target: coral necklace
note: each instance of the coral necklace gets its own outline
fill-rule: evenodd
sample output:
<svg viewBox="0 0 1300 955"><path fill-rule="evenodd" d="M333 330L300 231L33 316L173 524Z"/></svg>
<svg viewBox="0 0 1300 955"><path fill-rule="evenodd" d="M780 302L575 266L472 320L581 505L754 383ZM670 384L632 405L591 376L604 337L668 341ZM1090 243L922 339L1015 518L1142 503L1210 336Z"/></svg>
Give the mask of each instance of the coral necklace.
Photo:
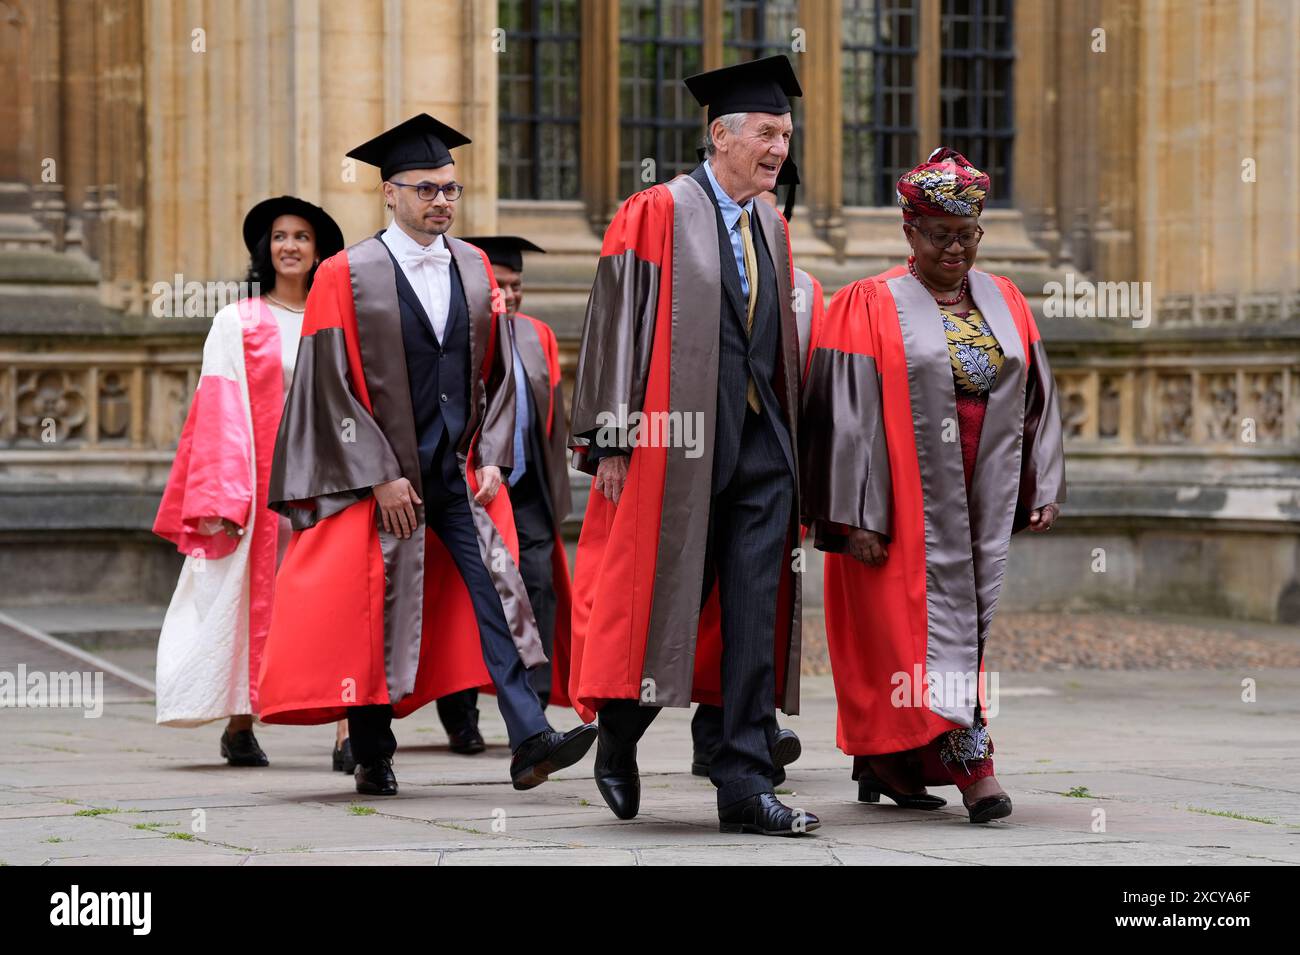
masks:
<svg viewBox="0 0 1300 955"><path fill-rule="evenodd" d="M968 273L964 275L955 298L947 300L939 297L935 292L920 276L915 267L915 257L908 257L908 268L911 275L935 298L936 304L949 307L959 304L966 296L968 289Z"/></svg>

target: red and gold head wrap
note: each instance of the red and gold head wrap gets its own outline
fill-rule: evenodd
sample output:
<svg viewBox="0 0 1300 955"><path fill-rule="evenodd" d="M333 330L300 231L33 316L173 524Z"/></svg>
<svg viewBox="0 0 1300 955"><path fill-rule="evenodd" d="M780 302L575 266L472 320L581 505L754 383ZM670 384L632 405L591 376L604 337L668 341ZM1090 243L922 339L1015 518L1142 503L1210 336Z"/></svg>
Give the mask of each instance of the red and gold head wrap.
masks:
<svg viewBox="0 0 1300 955"><path fill-rule="evenodd" d="M981 214L990 184L989 176L976 168L960 153L949 147L940 147L930 154L927 160L902 176L897 183L897 201L903 212L904 220L910 222L922 217L933 216L937 217L948 216L973 217Z"/></svg>

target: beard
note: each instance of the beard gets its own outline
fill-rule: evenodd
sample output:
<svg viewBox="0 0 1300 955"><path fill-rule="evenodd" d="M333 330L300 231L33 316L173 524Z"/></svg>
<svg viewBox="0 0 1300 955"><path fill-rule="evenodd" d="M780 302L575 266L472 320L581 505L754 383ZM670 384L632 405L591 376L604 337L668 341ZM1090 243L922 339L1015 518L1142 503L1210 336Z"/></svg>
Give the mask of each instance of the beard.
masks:
<svg viewBox="0 0 1300 955"><path fill-rule="evenodd" d="M449 210L446 214L447 218L441 222L437 222L426 213L403 210L400 218L402 225L415 232L435 237L448 232L454 220L454 214Z"/></svg>

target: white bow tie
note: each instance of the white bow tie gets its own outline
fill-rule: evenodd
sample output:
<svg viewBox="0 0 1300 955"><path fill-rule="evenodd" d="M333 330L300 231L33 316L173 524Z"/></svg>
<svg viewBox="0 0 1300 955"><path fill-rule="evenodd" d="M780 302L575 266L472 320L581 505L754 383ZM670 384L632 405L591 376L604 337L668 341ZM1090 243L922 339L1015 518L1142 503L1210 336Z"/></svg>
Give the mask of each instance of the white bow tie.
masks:
<svg viewBox="0 0 1300 955"><path fill-rule="evenodd" d="M430 265L440 268L447 268L451 261L451 253L449 249L431 244L414 249L408 249L403 256L404 263L415 267Z"/></svg>

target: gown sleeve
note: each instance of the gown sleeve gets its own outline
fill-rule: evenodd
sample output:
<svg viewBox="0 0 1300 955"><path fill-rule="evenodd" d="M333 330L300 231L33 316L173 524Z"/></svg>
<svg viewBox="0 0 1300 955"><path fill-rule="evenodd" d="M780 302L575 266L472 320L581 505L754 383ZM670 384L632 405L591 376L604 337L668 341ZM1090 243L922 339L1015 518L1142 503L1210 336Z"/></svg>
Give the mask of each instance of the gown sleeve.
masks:
<svg viewBox="0 0 1300 955"><path fill-rule="evenodd" d="M594 474L600 458L612 453L630 453L624 432L613 424L642 409L651 354L660 286L664 232L672 223L672 199L666 188L656 187L628 197L607 230L587 308L578 358L569 446L574 450L573 463L577 469Z"/></svg>
<svg viewBox="0 0 1300 955"><path fill-rule="evenodd" d="M254 495L248 401L245 395L242 340L234 304L217 313L205 342L200 380L189 409L168 480L153 528L154 533L173 543L180 553L214 559L230 555L239 542L224 532L218 520L223 518L243 527L247 522Z"/></svg>
<svg viewBox="0 0 1300 955"><path fill-rule="evenodd" d="M999 283L1018 317L1028 330L1026 398L1019 493L1013 525L1013 534L1027 527L1031 511L1052 503L1061 503L1066 500L1063 437L1058 394L1045 347L1029 305L1013 282L1000 278Z"/></svg>
<svg viewBox="0 0 1300 955"><path fill-rule="evenodd" d="M892 530L892 487L888 446L886 442L880 376L871 329L871 315L877 293L874 281L864 280L842 288L832 300L823 320L814 321L802 400L800 431L800 481L804 523L813 531L817 548L833 552L844 550L850 529L865 529L890 537Z"/></svg>
<svg viewBox="0 0 1300 955"><path fill-rule="evenodd" d="M395 453L353 383L353 368L359 373L359 362L348 340L348 329L355 331L355 314L346 252L322 262L309 293L294 374L287 396L277 436L270 480L268 507L289 517L295 531L309 528L370 494L374 485L397 479L402 473Z"/></svg>

